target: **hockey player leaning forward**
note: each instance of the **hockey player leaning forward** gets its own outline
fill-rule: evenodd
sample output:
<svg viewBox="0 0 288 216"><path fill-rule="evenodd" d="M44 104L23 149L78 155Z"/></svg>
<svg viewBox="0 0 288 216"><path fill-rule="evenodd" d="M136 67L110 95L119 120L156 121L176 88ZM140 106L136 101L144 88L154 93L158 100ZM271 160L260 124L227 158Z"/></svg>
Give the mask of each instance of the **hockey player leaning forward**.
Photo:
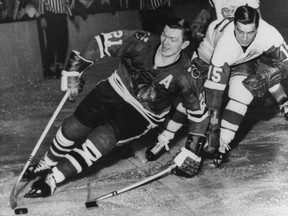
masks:
<svg viewBox="0 0 288 216"><path fill-rule="evenodd" d="M62 73L62 90L70 89L72 98L78 94L79 78L79 73L99 59L105 56L121 57L121 61L116 71L107 79L100 82L96 86L79 105L71 116L65 120L57 132L49 150L38 164L30 166L26 171L23 178L30 179L41 175L41 178L33 183L32 188L25 196L32 198L50 196L55 190L57 184L95 164L98 159L106 155L117 145L139 137L163 122L176 98L181 98L183 104L191 113L190 131L195 137L193 145L195 149L189 148L191 143L187 142L187 148L183 148L181 152L177 155L178 161L175 173L181 175L193 176L199 170L199 159L195 154L199 138L205 134L209 121L207 109L204 103L202 81L198 71L192 68L190 60L182 51L188 46L191 33L188 23L182 19L175 18L168 21L160 37L146 32L128 31L117 31L96 36L81 53L72 52L66 68ZM75 147L74 143L86 137L85 142Z"/></svg>
<svg viewBox="0 0 288 216"><path fill-rule="evenodd" d="M254 97L262 97L268 90L278 101L285 100L286 94L283 94L283 88L280 84L280 80L287 77L288 51L285 41L279 32L272 26L260 18L259 14L256 9L246 5L238 8L235 13L234 21L227 19L214 21L210 24L205 37L194 56L192 61L202 73L205 80L204 84L206 96L206 104L210 112L210 120L209 131L213 132L207 134L207 138L209 145L205 152L205 156L210 153L213 154L215 150L219 147L218 151L214 157L213 164L218 167L224 162L228 162L228 157L229 145L234 138L241 122L247 111L248 106L252 101ZM171 136L165 139L162 137L168 132L176 132L184 121L181 117L181 109L177 109L178 111L167 125L166 130L158 136L162 138L154 147L150 147L146 152L146 157L153 160L158 157L168 144ZM264 53L272 62L272 66L266 66L263 70L259 70L258 66L258 57ZM228 97L229 101L223 111L221 121L220 120L220 110L222 103L223 93L229 83ZM220 139L219 136L219 124L220 122Z"/></svg>
<svg viewBox="0 0 288 216"><path fill-rule="evenodd" d="M247 5L253 8L257 9L261 19L260 6L260 1L258 0L210 0L210 3L215 9L217 19L218 19L222 20L227 18L232 19L234 18L234 15L237 8L241 6ZM278 88L274 89L276 91L270 91L271 95L272 95L279 105L280 112L281 112L286 120L288 120L288 98L286 93L281 83ZM259 59L260 61L260 56Z"/></svg>

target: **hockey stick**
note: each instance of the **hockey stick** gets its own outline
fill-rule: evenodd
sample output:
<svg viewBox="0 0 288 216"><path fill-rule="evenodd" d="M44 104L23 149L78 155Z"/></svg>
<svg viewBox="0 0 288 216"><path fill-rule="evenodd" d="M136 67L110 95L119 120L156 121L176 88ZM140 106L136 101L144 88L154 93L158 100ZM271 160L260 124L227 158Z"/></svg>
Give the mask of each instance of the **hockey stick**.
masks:
<svg viewBox="0 0 288 216"><path fill-rule="evenodd" d="M166 169L158 173L143 180L126 187L119 190L115 191L109 193L93 199L85 203L86 208L98 207L97 201L98 201L112 197L128 191L143 185L164 175L172 171L177 165L175 164L173 164Z"/></svg>
<svg viewBox="0 0 288 216"><path fill-rule="evenodd" d="M70 89L68 89L65 94L55 111L39 139L32 152L29 157L29 158L24 167L12 189L9 199L9 202L12 209L16 208L17 206L17 196L19 192L18 190L17 192L17 187L24 174L26 170L30 164L43 141L47 134L49 130L56 118L70 94Z"/></svg>

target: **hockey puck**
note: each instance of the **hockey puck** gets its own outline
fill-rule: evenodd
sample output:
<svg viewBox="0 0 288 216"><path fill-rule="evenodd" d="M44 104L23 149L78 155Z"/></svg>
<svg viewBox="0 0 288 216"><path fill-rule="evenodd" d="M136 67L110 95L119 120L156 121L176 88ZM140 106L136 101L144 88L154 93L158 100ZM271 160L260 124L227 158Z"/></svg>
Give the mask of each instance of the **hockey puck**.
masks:
<svg viewBox="0 0 288 216"><path fill-rule="evenodd" d="M87 209L92 208L98 208L98 205L96 201L90 201L85 203L86 208L89 208Z"/></svg>
<svg viewBox="0 0 288 216"><path fill-rule="evenodd" d="M17 208L19 209L15 209L14 211L16 215L25 214L26 214L28 213L28 209L26 208Z"/></svg>

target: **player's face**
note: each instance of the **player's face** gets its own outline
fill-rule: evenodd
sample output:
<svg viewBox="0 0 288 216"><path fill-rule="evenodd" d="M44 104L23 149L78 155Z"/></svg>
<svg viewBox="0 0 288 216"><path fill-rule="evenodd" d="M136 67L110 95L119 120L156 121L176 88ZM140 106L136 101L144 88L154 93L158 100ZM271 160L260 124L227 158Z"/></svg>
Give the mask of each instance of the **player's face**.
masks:
<svg viewBox="0 0 288 216"><path fill-rule="evenodd" d="M183 41L183 37L182 30L178 29L174 29L167 26L166 25L163 31L162 30L161 39L161 43L160 47L161 53L163 56L168 57L175 55L178 55L181 51L181 50L186 48L189 44L189 42L187 41Z"/></svg>
<svg viewBox="0 0 288 216"><path fill-rule="evenodd" d="M257 32L257 28L255 23L249 24L243 24L239 22L237 22L235 26L235 35L238 42L242 47L246 47L249 46L256 36Z"/></svg>

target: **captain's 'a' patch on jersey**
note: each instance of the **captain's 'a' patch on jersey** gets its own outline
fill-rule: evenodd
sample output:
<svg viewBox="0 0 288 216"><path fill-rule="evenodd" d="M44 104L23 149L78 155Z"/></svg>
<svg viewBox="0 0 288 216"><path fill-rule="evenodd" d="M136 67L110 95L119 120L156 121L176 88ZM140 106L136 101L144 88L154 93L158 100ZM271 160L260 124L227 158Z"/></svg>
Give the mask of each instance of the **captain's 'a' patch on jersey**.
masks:
<svg viewBox="0 0 288 216"><path fill-rule="evenodd" d="M119 31L115 31L107 33L103 33L95 37L96 40L98 45L100 54L100 58L102 58L105 56L111 57L112 56L109 50L111 47L116 46L120 46L129 38L133 37L146 43L149 39L150 33L148 32L143 31L127 30L117 30Z"/></svg>

